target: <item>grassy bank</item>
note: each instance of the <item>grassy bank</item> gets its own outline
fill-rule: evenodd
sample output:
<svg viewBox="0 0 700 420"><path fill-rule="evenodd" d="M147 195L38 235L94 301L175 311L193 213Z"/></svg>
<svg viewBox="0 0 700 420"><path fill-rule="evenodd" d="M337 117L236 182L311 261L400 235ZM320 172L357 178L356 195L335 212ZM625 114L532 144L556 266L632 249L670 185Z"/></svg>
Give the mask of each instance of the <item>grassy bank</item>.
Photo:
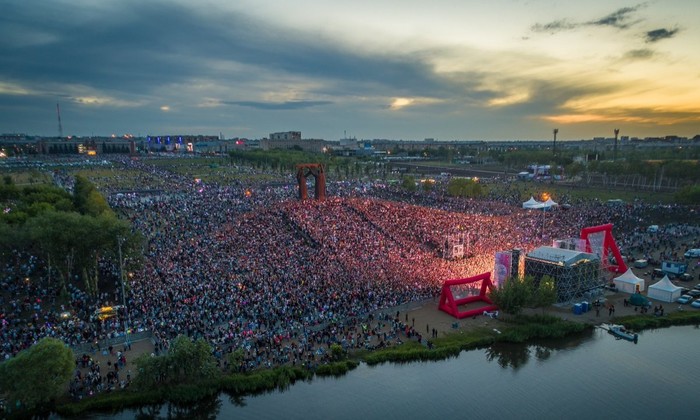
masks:
<svg viewBox="0 0 700 420"><path fill-rule="evenodd" d="M374 365L385 362L403 362L437 360L441 360L451 357L456 357L462 351L486 347L497 342L504 342L521 343L532 339L553 338L559 338L578 333L591 328L591 325L569 321L553 316L542 315L528 316L522 316L504 320L502 327L497 330L479 329L467 332L456 332L433 340L433 348L431 349L415 342L409 342L397 347L375 351L364 356L363 360L369 365Z"/></svg>
<svg viewBox="0 0 700 420"><path fill-rule="evenodd" d="M188 405L223 392L235 396L249 395L278 389L283 390L300 380L309 380L316 376L341 376L358 366L361 361L371 365L387 362L403 362L441 360L458 356L461 351L482 348L498 342L525 342L529 340L547 338L559 338L582 332L593 327L591 325L564 320L554 316L536 315L505 319L497 329L482 328L471 331L459 331L434 339L432 350L412 340L392 348L353 354L349 359L321 366L315 372L302 368L288 366L242 374L227 374L213 380L145 391L127 390L100 395L77 402L67 402L57 405L56 411L62 416L71 417L82 416L90 412L115 413L127 408L159 404L168 402L178 405Z"/></svg>
<svg viewBox="0 0 700 420"><path fill-rule="evenodd" d="M700 312L696 311L681 311L669 313L660 317L655 316L651 314L639 315L634 315L623 317L615 318L616 323L624 325L626 328L637 331L682 325L700 325Z"/></svg>
<svg viewBox="0 0 700 420"><path fill-rule="evenodd" d="M248 395L278 389L285 389L297 381L311 379L315 373L304 368L284 366L270 370L264 370L243 374L228 374L212 380L166 387L156 390L139 390L131 389L109 393L105 393L76 402L65 402L57 404L56 411L60 415L70 417L79 417L91 412L100 412L115 413L128 408L169 402L180 405L191 404L195 402L222 392L226 392L233 395ZM325 366L324 371L330 372L341 371L346 372L358 365L344 361Z"/></svg>

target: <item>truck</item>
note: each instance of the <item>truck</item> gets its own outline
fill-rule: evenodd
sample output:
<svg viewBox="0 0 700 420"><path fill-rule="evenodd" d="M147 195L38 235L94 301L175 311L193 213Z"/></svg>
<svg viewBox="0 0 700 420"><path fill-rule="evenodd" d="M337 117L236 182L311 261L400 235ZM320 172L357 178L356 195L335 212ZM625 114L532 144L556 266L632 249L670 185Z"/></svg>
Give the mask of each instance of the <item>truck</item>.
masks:
<svg viewBox="0 0 700 420"><path fill-rule="evenodd" d="M663 261L662 263L661 270L671 278L678 277L683 274L687 271L688 264L684 262L672 261Z"/></svg>

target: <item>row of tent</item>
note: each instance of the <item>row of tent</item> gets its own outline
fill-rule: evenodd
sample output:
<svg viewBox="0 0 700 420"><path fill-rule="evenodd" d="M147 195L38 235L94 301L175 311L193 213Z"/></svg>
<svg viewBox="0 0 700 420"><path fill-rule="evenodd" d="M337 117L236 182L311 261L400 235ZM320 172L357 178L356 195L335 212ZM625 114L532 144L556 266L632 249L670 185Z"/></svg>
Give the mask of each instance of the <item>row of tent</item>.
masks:
<svg viewBox="0 0 700 420"><path fill-rule="evenodd" d="M529 200L523 203L522 204L522 208L527 209L549 209L554 206L558 206L558 203L554 202L550 197L545 202L541 202L536 200L531 196Z"/></svg>
<svg viewBox="0 0 700 420"><path fill-rule="evenodd" d="M649 286L647 294L648 298L664 302L675 302L681 296L682 288L673 284L666 275L661 280ZM630 268L627 271L613 280L616 287L620 291L633 294L644 290L644 280L636 276Z"/></svg>

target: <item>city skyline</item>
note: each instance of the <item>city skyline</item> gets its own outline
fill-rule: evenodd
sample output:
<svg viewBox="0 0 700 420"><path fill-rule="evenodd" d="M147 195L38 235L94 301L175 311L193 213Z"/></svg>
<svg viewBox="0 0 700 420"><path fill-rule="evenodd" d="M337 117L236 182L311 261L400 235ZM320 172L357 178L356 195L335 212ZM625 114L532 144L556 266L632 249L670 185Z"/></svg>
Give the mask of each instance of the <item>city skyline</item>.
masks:
<svg viewBox="0 0 700 420"><path fill-rule="evenodd" d="M270 132L301 131L304 137L336 140L343 137L418 140L547 140L558 128L557 141L612 137L614 128L629 137L695 136L700 133L700 54L695 52L700 33L692 19L700 13L700 3L689 0L631 2L595 0L581 4L559 1L438 1L328 2L302 0L291 3L271 1L107 1L63 0L35 5L25 1L5 0L0 27L0 132L21 132L46 136L59 135L56 104L60 103L63 135L178 133L222 134L226 137L265 138Z"/></svg>

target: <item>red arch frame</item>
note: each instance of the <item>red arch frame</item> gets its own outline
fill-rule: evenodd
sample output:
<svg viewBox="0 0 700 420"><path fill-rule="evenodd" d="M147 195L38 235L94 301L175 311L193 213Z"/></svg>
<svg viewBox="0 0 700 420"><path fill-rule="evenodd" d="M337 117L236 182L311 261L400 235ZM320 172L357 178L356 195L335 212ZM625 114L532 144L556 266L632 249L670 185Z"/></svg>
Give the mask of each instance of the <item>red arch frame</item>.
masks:
<svg viewBox="0 0 700 420"><path fill-rule="evenodd" d="M581 233L581 239L585 240L586 248L586 252L593 253L591 245L588 236L593 233L604 232L605 233L601 258L601 264L606 267L610 272L623 273L627 271L627 267L612 234L613 224L606 224L598 226L582 228ZM618 265L608 265L608 250L611 251Z"/></svg>
<svg viewBox="0 0 700 420"><path fill-rule="evenodd" d="M459 319L476 315L480 315L485 311L493 311L499 309L493 303L487 294L493 287L491 280L491 273L487 272L469 278L446 280L443 284L438 308L443 311ZM471 296L459 299L455 299L450 286L473 283L478 281L482 281L479 295ZM460 311L458 306L479 301L482 301L490 305L466 311Z"/></svg>

